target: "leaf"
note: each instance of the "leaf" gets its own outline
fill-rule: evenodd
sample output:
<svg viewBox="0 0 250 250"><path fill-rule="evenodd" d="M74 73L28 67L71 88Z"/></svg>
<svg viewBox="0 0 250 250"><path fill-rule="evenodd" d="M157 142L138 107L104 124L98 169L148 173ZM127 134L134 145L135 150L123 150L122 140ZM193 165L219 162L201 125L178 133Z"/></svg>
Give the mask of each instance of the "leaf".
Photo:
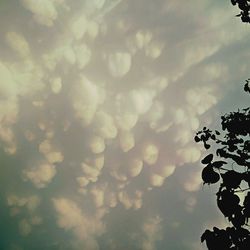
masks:
<svg viewBox="0 0 250 250"><path fill-rule="evenodd" d="M231 0L232 5L236 5L237 1L235 0Z"/></svg>
<svg viewBox="0 0 250 250"><path fill-rule="evenodd" d="M212 163L212 167L219 168L223 166L225 164L227 164L227 162L223 161L217 161Z"/></svg>
<svg viewBox="0 0 250 250"><path fill-rule="evenodd" d="M216 155L220 157L227 158L228 158L227 154L225 150L221 148L220 148L216 150Z"/></svg>
<svg viewBox="0 0 250 250"><path fill-rule="evenodd" d="M238 228L242 227L245 223L245 219L244 215L240 209L233 215L235 216L231 218L231 221L233 225L237 228Z"/></svg>
<svg viewBox="0 0 250 250"><path fill-rule="evenodd" d="M202 140L197 136L194 137L195 142L200 142Z"/></svg>
<svg viewBox="0 0 250 250"><path fill-rule="evenodd" d="M250 172L245 172L247 173L243 173L243 180L247 182L249 187L250 185Z"/></svg>
<svg viewBox="0 0 250 250"><path fill-rule="evenodd" d="M222 175L223 182L224 186L228 188L229 189L234 189L239 187L241 182L242 181L244 176L240 173L237 172L233 170L231 170Z"/></svg>
<svg viewBox="0 0 250 250"><path fill-rule="evenodd" d="M217 195L217 204L220 210L224 215L226 217L230 217L234 214L236 209L238 209L240 200L239 197L232 192L227 189L226 189L221 192L218 192Z"/></svg>
<svg viewBox="0 0 250 250"><path fill-rule="evenodd" d="M205 231L201 236L201 242L205 242L203 241L207 240L208 236L212 235L212 232L209 230L205 230Z"/></svg>
<svg viewBox="0 0 250 250"><path fill-rule="evenodd" d="M203 169L202 174L202 179L204 182L204 183L208 184L212 184L217 183L220 179L220 175L216 172L209 166L207 166Z"/></svg>
<svg viewBox="0 0 250 250"><path fill-rule="evenodd" d="M213 159L213 154L210 154L208 155L204 158L201 160L202 165L203 164L207 164L211 163L211 162Z"/></svg>
<svg viewBox="0 0 250 250"><path fill-rule="evenodd" d="M218 135L220 135L220 132L216 130L215 129L215 133Z"/></svg>

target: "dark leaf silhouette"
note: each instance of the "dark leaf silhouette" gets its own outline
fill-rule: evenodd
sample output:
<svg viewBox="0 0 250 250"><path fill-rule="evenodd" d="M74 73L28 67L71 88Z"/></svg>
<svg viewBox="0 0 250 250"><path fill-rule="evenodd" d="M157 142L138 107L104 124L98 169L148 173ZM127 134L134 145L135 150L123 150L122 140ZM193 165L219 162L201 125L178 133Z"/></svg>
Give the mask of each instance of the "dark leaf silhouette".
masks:
<svg viewBox="0 0 250 250"><path fill-rule="evenodd" d="M244 86L244 89L245 91L250 93L250 88L248 80Z"/></svg>
<svg viewBox="0 0 250 250"><path fill-rule="evenodd" d="M220 135L220 132L216 130L215 131L216 135Z"/></svg>
<svg viewBox="0 0 250 250"><path fill-rule="evenodd" d="M249 217L250 219L250 192L248 192L245 198L243 203L244 207L243 212L244 215L247 219L247 221Z"/></svg>
<svg viewBox="0 0 250 250"><path fill-rule="evenodd" d="M230 220L234 226L234 227L239 228L241 228L245 223L245 219L244 214L240 211L240 207L239 207L237 212L234 214L233 215L231 219L230 217Z"/></svg>
<svg viewBox="0 0 250 250"><path fill-rule="evenodd" d="M213 154L210 154L208 155L204 158L201 160L202 165L203 164L207 164L211 163L211 162L213 159Z"/></svg>
<svg viewBox="0 0 250 250"><path fill-rule="evenodd" d="M216 250L229 249L229 248L232 244L229 237L229 233L225 230L221 230L215 227L214 226L213 231L207 230L205 231L201 237L201 242L206 241L207 246L209 250Z"/></svg>
<svg viewBox="0 0 250 250"><path fill-rule="evenodd" d="M226 189L222 191L217 193L217 203L219 208L226 218L227 217L231 217L234 213L235 211L238 207L240 200L238 196L233 193L233 192Z"/></svg>
<svg viewBox="0 0 250 250"><path fill-rule="evenodd" d="M194 137L195 142L199 142L200 140L201 139L197 136Z"/></svg>
<svg viewBox="0 0 250 250"><path fill-rule="evenodd" d="M223 186L224 186L229 189L235 189L240 186L240 185L242 178L242 174L239 173L233 170L231 170L222 175L223 182Z"/></svg>
<svg viewBox="0 0 250 250"><path fill-rule="evenodd" d="M234 5L236 5L237 1L235 0L231 0L231 3Z"/></svg>
<svg viewBox="0 0 250 250"><path fill-rule="evenodd" d="M212 167L216 168L220 168L225 164L227 164L227 162L223 161L216 161L212 163Z"/></svg>
<svg viewBox="0 0 250 250"><path fill-rule="evenodd" d="M220 175L214 171L212 167L210 166L208 166L204 168L202 172L202 178L204 182L204 183L209 184L213 184L219 181L220 177Z"/></svg>
<svg viewBox="0 0 250 250"><path fill-rule="evenodd" d="M248 173L244 173L243 176L243 180L247 182L250 187L250 172L246 172Z"/></svg>

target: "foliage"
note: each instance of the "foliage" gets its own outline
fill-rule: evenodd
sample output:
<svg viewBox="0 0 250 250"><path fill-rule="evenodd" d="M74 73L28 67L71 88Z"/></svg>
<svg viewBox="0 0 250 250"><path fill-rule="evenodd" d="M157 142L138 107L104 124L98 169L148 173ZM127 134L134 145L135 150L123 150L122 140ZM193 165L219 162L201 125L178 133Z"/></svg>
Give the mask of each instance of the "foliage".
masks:
<svg viewBox="0 0 250 250"><path fill-rule="evenodd" d="M240 13L237 15L236 16L241 18L242 22L249 23L250 23L250 18L249 14L250 8L250 0L231 0L231 2L233 5L237 5L240 10Z"/></svg>
<svg viewBox="0 0 250 250"><path fill-rule="evenodd" d="M250 208L250 107L223 115L221 118L221 131L213 131L205 127L201 131L197 132L194 139L197 143L202 142L205 149L208 150L214 149L214 153L210 153L200 161L205 166L202 172L202 177L204 184L213 184L218 183L217 202L217 206L226 218L228 219L232 226L225 229L219 229L214 227L212 231L206 230L201 237L201 242L205 241L209 250L245 250L250 249L250 234L249 230ZM247 79L244 89L247 93L250 91ZM239 193L244 200L240 201Z"/></svg>

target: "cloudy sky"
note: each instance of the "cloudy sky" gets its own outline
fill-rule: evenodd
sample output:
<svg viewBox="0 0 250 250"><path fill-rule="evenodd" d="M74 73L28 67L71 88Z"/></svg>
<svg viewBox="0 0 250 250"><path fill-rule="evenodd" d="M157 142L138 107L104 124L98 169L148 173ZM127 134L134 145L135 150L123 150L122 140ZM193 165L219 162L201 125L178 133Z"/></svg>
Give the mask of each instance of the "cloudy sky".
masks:
<svg viewBox="0 0 250 250"><path fill-rule="evenodd" d="M239 12L227 1L195 0L191 1L173 0L0 0L0 9L0 168L0 228L1 232L0 249L7 250L175 250L198 250L207 249L200 242L200 236L205 228L227 223L216 209L214 188L202 186L200 175L202 167L199 162L204 152L200 145L196 145L193 140L195 131L204 126L216 127L220 116L225 112L246 105L247 101L241 85L249 75L250 27L234 17Z"/></svg>

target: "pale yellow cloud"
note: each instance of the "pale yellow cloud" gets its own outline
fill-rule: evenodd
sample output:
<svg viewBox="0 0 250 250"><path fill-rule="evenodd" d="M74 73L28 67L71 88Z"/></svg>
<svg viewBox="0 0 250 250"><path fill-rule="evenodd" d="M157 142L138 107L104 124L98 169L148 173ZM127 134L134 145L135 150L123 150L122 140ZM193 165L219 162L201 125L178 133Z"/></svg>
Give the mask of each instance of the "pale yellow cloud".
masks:
<svg viewBox="0 0 250 250"><path fill-rule="evenodd" d="M128 160L128 170L131 177L135 177L139 175L141 172L143 168L143 161L141 159L137 158L133 158Z"/></svg>
<svg viewBox="0 0 250 250"><path fill-rule="evenodd" d="M76 40L80 40L84 35L87 29L88 22L84 14L77 16L76 17L72 19L70 27L71 31L73 35Z"/></svg>
<svg viewBox="0 0 250 250"><path fill-rule="evenodd" d="M95 250L99 249L98 244L95 238L100 235L104 233L105 228L99 217L97 218L90 216L85 215L81 209L74 201L64 198L55 198L51 200L57 215L57 226L65 230L71 230L74 234L76 238L81 240L81 244L84 244L85 249L91 249Z"/></svg>
<svg viewBox="0 0 250 250"><path fill-rule="evenodd" d="M31 181L35 187L40 188L45 188L52 180L56 174L56 170L55 166L48 163L42 163L32 168L23 170L23 177L25 181Z"/></svg>
<svg viewBox="0 0 250 250"><path fill-rule="evenodd" d="M15 32L8 32L6 35L6 41L7 43L10 47L12 49L18 54L22 57L26 57L30 55L30 49L29 45L27 41L22 35Z"/></svg>
<svg viewBox="0 0 250 250"><path fill-rule="evenodd" d="M142 155L143 161L149 165L154 165L156 162L158 158L159 152L159 148L153 143L148 142L147 144L147 142L143 145L142 146Z"/></svg>
<svg viewBox="0 0 250 250"><path fill-rule="evenodd" d="M54 22L57 18L58 17L58 13L56 9L55 4L56 1L50 0L21 0L21 2L25 8L32 12L34 20L40 24L47 26L52 26Z"/></svg>
<svg viewBox="0 0 250 250"><path fill-rule="evenodd" d="M32 227L29 222L25 219L22 219L19 223L19 231L22 236L27 236L31 233L32 229Z"/></svg>
<svg viewBox="0 0 250 250"><path fill-rule="evenodd" d="M101 136L102 138L109 139L115 138L117 135L117 130L113 117L106 112L102 111L98 111L96 114L93 125L93 129L95 133Z"/></svg>
<svg viewBox="0 0 250 250"><path fill-rule="evenodd" d="M132 149L135 145L135 140L134 136L131 132L127 131L120 131L119 136L119 140L120 146L123 152L127 152Z"/></svg>
<svg viewBox="0 0 250 250"><path fill-rule="evenodd" d="M187 176L185 181L183 182L183 186L186 191L190 192L194 192L199 190L202 184L201 173L201 171L197 171L191 174L192 175Z"/></svg>
<svg viewBox="0 0 250 250"><path fill-rule="evenodd" d="M129 53L125 52L118 52L108 55L108 67L110 74L114 77L122 77L128 73L131 67L132 61L131 56Z"/></svg>
<svg viewBox="0 0 250 250"><path fill-rule="evenodd" d="M158 216L153 216L155 217L148 218L145 223L144 223L142 228L144 235L144 236L141 243L143 245L141 246L143 250L153 250L157 249L156 246L156 242L162 239L162 219Z"/></svg>
<svg viewBox="0 0 250 250"><path fill-rule="evenodd" d="M62 79L60 77L56 77L52 79L51 80L51 91L55 94L59 94L61 92L62 86Z"/></svg>
<svg viewBox="0 0 250 250"><path fill-rule="evenodd" d="M97 110L99 102L100 95L98 87L84 76L81 76L73 86L70 95L70 100L74 109L76 118L80 119L83 125L89 125L92 121Z"/></svg>

